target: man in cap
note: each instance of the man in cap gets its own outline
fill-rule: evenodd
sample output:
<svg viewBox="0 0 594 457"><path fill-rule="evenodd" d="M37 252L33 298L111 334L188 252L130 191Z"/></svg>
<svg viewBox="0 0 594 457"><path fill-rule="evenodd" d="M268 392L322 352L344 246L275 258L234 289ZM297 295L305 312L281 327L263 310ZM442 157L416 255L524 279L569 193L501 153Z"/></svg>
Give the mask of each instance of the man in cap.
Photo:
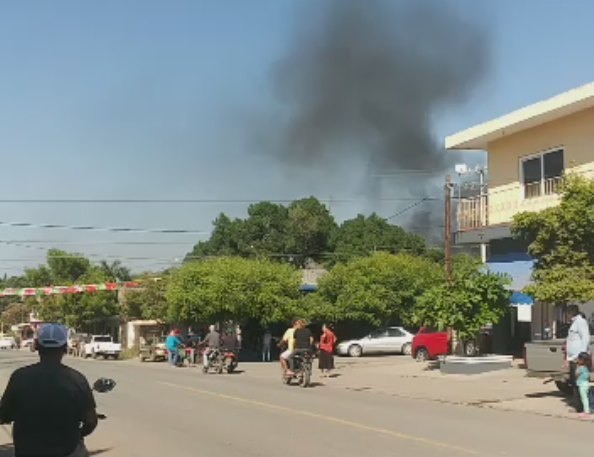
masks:
<svg viewBox="0 0 594 457"><path fill-rule="evenodd" d="M98 421L95 402L92 391L86 378L79 372L62 364L62 359L67 349L67 331L64 326L57 324L45 324L40 329L35 343L40 357L39 363L17 369L11 376L0 403L0 423L6 424L13 423L13 437L15 449L15 457L84 457L88 455L82 440L95 430Z"/></svg>

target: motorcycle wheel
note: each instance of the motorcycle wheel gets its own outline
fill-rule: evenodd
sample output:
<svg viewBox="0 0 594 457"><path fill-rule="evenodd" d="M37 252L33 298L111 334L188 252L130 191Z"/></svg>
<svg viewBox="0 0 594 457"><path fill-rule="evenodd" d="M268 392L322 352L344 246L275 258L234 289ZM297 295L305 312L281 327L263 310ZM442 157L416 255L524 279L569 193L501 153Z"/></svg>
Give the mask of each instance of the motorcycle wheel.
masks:
<svg viewBox="0 0 594 457"><path fill-rule="evenodd" d="M311 381L311 369L307 368L304 367L303 371L300 377L299 382L300 387L304 388L309 386Z"/></svg>
<svg viewBox="0 0 594 457"><path fill-rule="evenodd" d="M203 373L206 374L208 373L209 368L207 367L203 367L202 370Z"/></svg>

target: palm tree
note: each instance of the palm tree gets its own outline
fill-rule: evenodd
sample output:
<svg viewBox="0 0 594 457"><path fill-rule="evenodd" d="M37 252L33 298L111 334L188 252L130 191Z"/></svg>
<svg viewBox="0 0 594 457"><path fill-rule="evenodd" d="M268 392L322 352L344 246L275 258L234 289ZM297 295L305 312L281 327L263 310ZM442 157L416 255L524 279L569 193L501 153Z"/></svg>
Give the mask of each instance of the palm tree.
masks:
<svg viewBox="0 0 594 457"><path fill-rule="evenodd" d="M106 276L110 282L124 282L132 280L130 269L126 267L118 260L115 261L110 264L107 261L103 260L100 263L99 268Z"/></svg>

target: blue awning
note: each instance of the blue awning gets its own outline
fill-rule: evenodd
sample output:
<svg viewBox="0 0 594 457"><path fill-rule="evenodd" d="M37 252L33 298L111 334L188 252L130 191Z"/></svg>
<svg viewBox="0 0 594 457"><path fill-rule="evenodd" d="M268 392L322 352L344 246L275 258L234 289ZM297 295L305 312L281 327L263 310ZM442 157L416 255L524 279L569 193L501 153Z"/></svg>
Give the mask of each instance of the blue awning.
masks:
<svg viewBox="0 0 594 457"><path fill-rule="evenodd" d="M523 305L530 306L534 304L534 302L533 298L526 294L519 292L513 292L513 293L510 299L510 304L513 306L521 306Z"/></svg>
<svg viewBox="0 0 594 457"><path fill-rule="evenodd" d="M512 282L510 289L514 291L521 291L531 283L532 270L534 265L534 260L530 258L527 254L520 253L518 254L496 255L491 256L487 261L487 265L490 271L496 273L502 273L509 274L512 278Z"/></svg>

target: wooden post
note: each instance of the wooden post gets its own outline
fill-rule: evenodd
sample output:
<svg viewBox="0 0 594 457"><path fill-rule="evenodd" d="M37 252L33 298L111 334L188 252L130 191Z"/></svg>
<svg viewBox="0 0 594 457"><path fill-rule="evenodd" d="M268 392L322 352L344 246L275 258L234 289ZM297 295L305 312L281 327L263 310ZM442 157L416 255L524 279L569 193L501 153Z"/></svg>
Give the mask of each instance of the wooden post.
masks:
<svg viewBox="0 0 594 457"><path fill-rule="evenodd" d="M444 240L445 244L444 248L445 260L445 274L446 284L450 285L452 278L452 186L451 177L449 174L446 178L445 187L445 235ZM450 345L450 352L455 354L458 344L456 331L448 327L448 334Z"/></svg>

